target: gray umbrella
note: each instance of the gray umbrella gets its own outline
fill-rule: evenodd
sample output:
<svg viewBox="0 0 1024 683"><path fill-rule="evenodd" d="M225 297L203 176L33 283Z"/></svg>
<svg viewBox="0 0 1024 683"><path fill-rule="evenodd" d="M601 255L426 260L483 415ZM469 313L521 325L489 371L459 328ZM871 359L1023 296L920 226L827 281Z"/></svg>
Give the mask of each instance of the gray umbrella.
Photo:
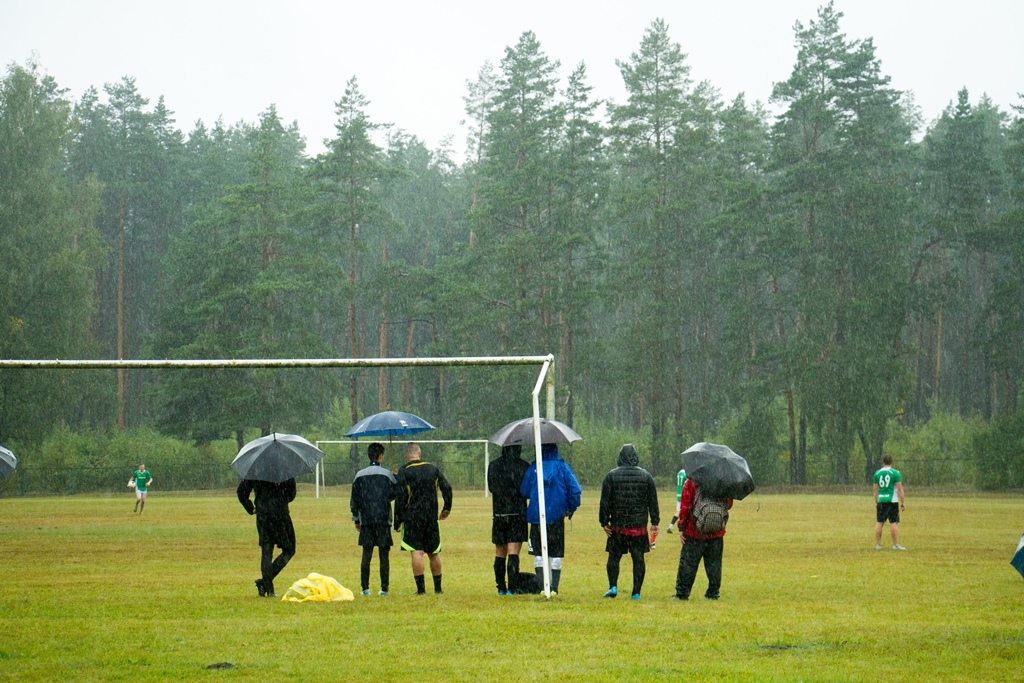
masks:
<svg viewBox="0 0 1024 683"><path fill-rule="evenodd" d="M0 480L1 480L9 476L17 467L18 460L14 453L8 449L0 446Z"/></svg>
<svg viewBox="0 0 1024 683"><path fill-rule="evenodd" d="M727 446L705 442L699 442L682 453L682 465L686 472L688 478L692 478L699 487L708 495L715 498L731 498L739 500L744 498L756 488L747 462Z"/></svg>
<svg viewBox="0 0 1024 683"><path fill-rule="evenodd" d="M534 445L533 417L529 417L512 422L506 425L490 437L489 441L500 446L513 445ZM558 421L540 418L540 432L542 444L555 443L570 443L583 439L580 435L570 427Z"/></svg>
<svg viewBox="0 0 1024 683"><path fill-rule="evenodd" d="M231 467L244 479L265 481L280 483L299 475L313 472L318 462L324 457L324 453L309 441L299 435L274 433L251 441L242 448L231 463Z"/></svg>

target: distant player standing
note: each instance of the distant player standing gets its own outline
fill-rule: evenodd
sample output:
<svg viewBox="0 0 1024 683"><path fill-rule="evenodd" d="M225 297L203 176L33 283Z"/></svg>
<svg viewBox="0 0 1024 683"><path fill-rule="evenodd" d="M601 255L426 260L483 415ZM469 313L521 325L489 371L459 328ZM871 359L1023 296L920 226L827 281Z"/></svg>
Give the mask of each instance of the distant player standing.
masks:
<svg viewBox="0 0 1024 683"><path fill-rule="evenodd" d="M902 481L901 473L892 466L893 461L891 455L887 454L882 458L883 467L873 474L873 491L876 504L876 523L875 532L876 550L882 550L881 539L884 523L888 520L894 550L905 550L905 547L899 544L899 531L900 511L905 509L905 499Z"/></svg>
<svg viewBox="0 0 1024 683"><path fill-rule="evenodd" d="M152 483L153 479L152 475L146 468L145 463L140 463L137 470L133 473L132 478L136 494L136 502L133 512L141 513L144 509L146 499L148 491L148 485Z"/></svg>

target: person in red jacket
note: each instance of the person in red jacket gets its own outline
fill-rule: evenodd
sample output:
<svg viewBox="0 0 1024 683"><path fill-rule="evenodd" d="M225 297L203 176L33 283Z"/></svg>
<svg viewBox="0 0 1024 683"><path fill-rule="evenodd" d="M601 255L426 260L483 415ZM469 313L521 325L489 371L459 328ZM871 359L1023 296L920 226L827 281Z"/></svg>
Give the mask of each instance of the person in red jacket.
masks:
<svg viewBox="0 0 1024 683"><path fill-rule="evenodd" d="M678 524L682 546L678 566L674 599L688 601L699 565L702 559L708 580L708 587L704 597L708 599L719 599L720 593L722 566L724 529L714 534L702 534L697 531L691 514L697 490L694 480L690 478L684 483L680 504L680 513ZM733 500L729 498L724 500L728 509L732 508Z"/></svg>

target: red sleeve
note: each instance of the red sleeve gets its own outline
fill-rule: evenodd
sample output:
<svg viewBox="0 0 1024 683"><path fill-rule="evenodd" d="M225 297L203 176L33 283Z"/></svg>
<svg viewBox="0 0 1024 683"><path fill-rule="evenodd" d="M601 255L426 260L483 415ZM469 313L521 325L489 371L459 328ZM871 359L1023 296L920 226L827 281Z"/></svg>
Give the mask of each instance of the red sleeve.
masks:
<svg viewBox="0 0 1024 683"><path fill-rule="evenodd" d="M692 479L687 479L684 485L680 501L679 515L679 519L678 523L680 528L685 528L686 522L689 519L695 496L695 486Z"/></svg>

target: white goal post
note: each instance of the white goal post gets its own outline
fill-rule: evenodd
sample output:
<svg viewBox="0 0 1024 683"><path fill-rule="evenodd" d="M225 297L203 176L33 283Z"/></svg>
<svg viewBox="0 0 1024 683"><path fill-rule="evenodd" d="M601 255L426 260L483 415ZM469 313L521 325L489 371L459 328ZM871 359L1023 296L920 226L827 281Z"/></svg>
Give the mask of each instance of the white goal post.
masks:
<svg viewBox="0 0 1024 683"><path fill-rule="evenodd" d="M508 356L356 359L236 359L90 360L32 360L0 359L0 369L161 369L244 368L361 368L446 366L450 367L496 365L539 365L540 369L536 383L531 393L533 410L535 457L538 487L539 525L545 597L550 598L550 566L548 552L545 503L540 436L540 419L539 394L546 383L546 419L554 419L554 392L553 353L543 356Z"/></svg>

